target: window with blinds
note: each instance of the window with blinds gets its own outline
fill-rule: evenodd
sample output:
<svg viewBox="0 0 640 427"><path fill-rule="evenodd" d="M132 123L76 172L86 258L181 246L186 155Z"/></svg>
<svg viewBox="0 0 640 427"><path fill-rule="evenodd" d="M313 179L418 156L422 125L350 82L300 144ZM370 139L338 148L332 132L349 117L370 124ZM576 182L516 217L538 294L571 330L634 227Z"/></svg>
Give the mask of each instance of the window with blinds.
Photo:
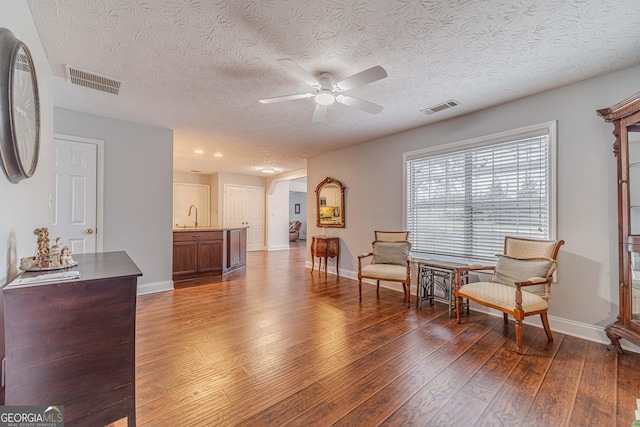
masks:
<svg viewBox="0 0 640 427"><path fill-rule="evenodd" d="M503 252L504 236L548 239L555 236L554 170L555 166L555 121L544 125L463 143L454 144L439 150L429 150L405 154L406 192L406 227L411 232L412 252L479 260L495 260L495 254Z"/></svg>

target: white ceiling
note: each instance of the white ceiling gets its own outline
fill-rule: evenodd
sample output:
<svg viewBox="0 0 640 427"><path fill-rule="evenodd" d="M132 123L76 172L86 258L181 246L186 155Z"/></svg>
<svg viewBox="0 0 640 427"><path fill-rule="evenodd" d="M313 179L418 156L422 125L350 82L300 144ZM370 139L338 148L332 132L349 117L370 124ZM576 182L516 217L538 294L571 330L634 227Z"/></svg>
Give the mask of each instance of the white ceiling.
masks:
<svg viewBox="0 0 640 427"><path fill-rule="evenodd" d="M226 172L258 175L261 167L272 167L282 173L305 168L307 158L386 135L477 110L609 72L640 64L640 0L133 0L28 0L54 74L55 106L174 129L174 168L179 171ZM378 64L387 69L388 78L351 90L348 94L385 106L380 115L373 115L339 104L331 105L323 123L312 123L313 98L264 105L257 102L262 98L306 92L309 87L284 71L275 60L290 57L310 73L331 72L337 81ZM120 95L112 95L66 83L65 64L124 81ZM453 98L461 103L458 107L429 116L419 111ZM223 153L223 158L213 158L215 152Z"/></svg>

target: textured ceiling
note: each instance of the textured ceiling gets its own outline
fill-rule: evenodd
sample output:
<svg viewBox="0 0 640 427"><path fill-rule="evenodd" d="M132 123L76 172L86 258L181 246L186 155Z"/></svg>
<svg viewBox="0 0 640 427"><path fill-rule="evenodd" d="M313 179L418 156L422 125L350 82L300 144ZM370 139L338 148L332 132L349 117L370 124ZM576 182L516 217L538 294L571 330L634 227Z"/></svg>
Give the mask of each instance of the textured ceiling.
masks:
<svg viewBox="0 0 640 427"><path fill-rule="evenodd" d="M179 171L226 172L258 174L260 168L269 166L281 173L304 168L307 158L337 149L617 70L640 64L640 0L188 0L28 0L54 74L55 106L174 129L174 168ZM275 60L289 57L312 74L329 71L337 81L378 64L387 69L388 78L351 90L348 94L385 106L381 114L373 115L339 104L330 105L325 121L312 124L313 98L263 105L257 99L306 92L310 88L284 71ZM111 95L66 83L64 67L68 65L124 81L120 95ZM453 98L462 105L428 117L419 111ZM222 158L213 158L214 151L224 154Z"/></svg>

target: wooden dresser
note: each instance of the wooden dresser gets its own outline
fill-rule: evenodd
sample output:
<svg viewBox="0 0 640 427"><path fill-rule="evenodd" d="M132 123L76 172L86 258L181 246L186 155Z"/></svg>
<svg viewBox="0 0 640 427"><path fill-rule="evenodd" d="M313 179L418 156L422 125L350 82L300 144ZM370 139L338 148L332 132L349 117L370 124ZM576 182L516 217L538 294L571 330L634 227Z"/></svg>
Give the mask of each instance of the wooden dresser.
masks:
<svg viewBox="0 0 640 427"><path fill-rule="evenodd" d="M5 386L5 405L64 405L65 426L82 425L102 426L127 417L129 426L135 426L135 330L137 277L143 274L125 252L103 253L73 255L79 265L72 269L80 272L80 278L71 281L24 285L7 285L3 290L5 317L5 351L6 355ZM24 273L19 277L31 277L40 273Z"/></svg>
<svg viewBox="0 0 640 427"><path fill-rule="evenodd" d="M336 275L339 276L338 265L339 267L339 254L340 252L339 237L331 237L324 235L319 235L315 236L312 236L311 250L312 264L312 273L314 269L314 260L316 256L320 258L319 272L322 268L322 258L324 258L325 270L325 277L327 273L327 264L328 258L336 258Z"/></svg>

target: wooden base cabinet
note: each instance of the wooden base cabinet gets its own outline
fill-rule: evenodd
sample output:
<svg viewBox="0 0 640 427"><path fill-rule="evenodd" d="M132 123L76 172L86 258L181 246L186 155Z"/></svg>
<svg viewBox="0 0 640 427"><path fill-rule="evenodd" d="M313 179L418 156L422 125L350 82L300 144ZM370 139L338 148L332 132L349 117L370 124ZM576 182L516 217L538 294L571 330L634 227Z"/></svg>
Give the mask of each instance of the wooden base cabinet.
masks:
<svg viewBox="0 0 640 427"><path fill-rule="evenodd" d="M186 241L188 242L176 241L175 236L174 235L173 250L173 275L174 281L178 276L195 274L199 272L198 261L198 243L194 241Z"/></svg>
<svg viewBox="0 0 640 427"><path fill-rule="evenodd" d="M221 274L223 265L222 261L223 243L223 231L200 231L198 232L174 232L173 243L173 279L177 280L209 274Z"/></svg>
<svg viewBox="0 0 640 427"><path fill-rule="evenodd" d="M176 230L173 234L173 280L178 281L213 275L223 275L246 265L247 235L246 228L217 229L217 228L209 230L203 229L195 231L187 230Z"/></svg>
<svg viewBox="0 0 640 427"><path fill-rule="evenodd" d="M227 231L227 256L225 268L225 272L229 272L246 265L247 239L247 234L246 229L233 229Z"/></svg>
<svg viewBox="0 0 640 427"><path fill-rule="evenodd" d="M125 252L74 255L81 278L70 281L28 285L7 285L3 290L5 317L5 405L64 405L65 426L99 426L106 425L126 417L130 426L135 426L135 329L137 277L143 275ZM22 278L42 273L23 273Z"/></svg>

